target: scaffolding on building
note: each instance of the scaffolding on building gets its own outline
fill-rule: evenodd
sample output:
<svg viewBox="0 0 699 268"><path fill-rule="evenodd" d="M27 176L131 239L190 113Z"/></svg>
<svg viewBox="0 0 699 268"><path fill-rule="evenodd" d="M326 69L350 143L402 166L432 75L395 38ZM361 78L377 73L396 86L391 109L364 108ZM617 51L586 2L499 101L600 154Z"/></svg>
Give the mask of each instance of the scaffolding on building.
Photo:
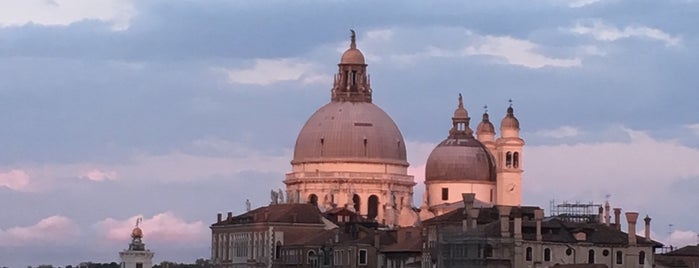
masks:
<svg viewBox="0 0 699 268"><path fill-rule="evenodd" d="M602 204L595 204L591 201L587 203L585 203L578 201L571 203L567 201L563 201L562 203L558 203L554 200L550 200L550 216L559 218L559 219L570 222L580 222L584 223L595 222L599 221L599 211L602 207Z"/></svg>

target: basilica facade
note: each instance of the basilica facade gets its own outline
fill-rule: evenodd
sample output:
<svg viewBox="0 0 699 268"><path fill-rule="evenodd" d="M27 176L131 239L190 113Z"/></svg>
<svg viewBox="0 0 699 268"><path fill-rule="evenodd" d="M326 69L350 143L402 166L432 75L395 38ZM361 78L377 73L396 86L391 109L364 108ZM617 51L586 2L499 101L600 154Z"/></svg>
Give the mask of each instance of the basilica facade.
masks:
<svg viewBox="0 0 699 268"><path fill-rule="evenodd" d="M521 204L522 165L522 149L525 143L519 136L519 123L510 105L500 125L500 136L496 136L495 128L485 112L475 135L469 125L470 118L460 95L457 109L452 118L452 126L446 139L435 148L427 161L425 173L425 195L419 211L413 204L413 187L417 186L413 176L409 174L405 143L399 128L387 113L373 103L371 84L364 55L357 47L355 35L353 31L349 48L343 53L333 83L330 102L318 109L307 121L301 130L296 141L291 171L285 177L287 203L310 203L319 207L322 211L339 207L348 208L371 220L391 226L416 226L421 221L452 210L459 204L463 193L475 193L478 200L487 204L517 206Z"/></svg>

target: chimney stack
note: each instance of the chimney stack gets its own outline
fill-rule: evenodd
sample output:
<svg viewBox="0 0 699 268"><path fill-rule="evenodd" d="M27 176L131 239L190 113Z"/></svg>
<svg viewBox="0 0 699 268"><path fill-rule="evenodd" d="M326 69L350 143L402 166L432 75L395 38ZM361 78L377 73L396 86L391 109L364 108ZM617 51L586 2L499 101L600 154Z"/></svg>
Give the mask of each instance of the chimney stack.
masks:
<svg viewBox="0 0 699 268"><path fill-rule="evenodd" d="M538 241L542 241L542 229L541 227L544 214L544 212L542 209L538 209L534 211L534 212L536 223L536 240Z"/></svg>
<svg viewBox="0 0 699 268"><path fill-rule="evenodd" d="M621 230L621 221L620 223L621 208L614 208L615 222L615 226L617 230Z"/></svg>
<svg viewBox="0 0 699 268"><path fill-rule="evenodd" d="M645 225L645 238L650 241L651 240L650 233L650 225L651 219L647 214L645 218L644 217Z"/></svg>
<svg viewBox="0 0 699 268"><path fill-rule="evenodd" d="M522 218L521 211L516 211L514 217L514 222L513 226L514 230L513 229L514 235L514 239L517 240L522 240Z"/></svg>
<svg viewBox="0 0 699 268"><path fill-rule="evenodd" d="M471 220L471 227L469 228L476 229L477 227L477 221L479 214L480 210L476 208L472 208L469 212Z"/></svg>
<svg viewBox="0 0 699 268"><path fill-rule="evenodd" d="M464 206L464 209L463 213L465 214L469 213L470 209L474 207L473 206L475 198L475 194L473 193L462 193L462 198Z"/></svg>
<svg viewBox="0 0 699 268"><path fill-rule="evenodd" d="M604 211L603 207L600 206L598 209L598 222L600 223L604 223L604 216L603 218Z"/></svg>
<svg viewBox="0 0 699 268"><path fill-rule="evenodd" d="M504 237L508 237L510 236L509 227L509 218L510 212L512 207L508 206L499 206L497 207L498 209L500 218L500 222L501 236Z"/></svg>
<svg viewBox="0 0 699 268"><path fill-rule="evenodd" d="M637 241L636 238L636 224L638 216L638 212L626 212L625 214L627 219L628 227L628 237L629 245L632 246L636 245Z"/></svg>
<svg viewBox="0 0 699 268"><path fill-rule="evenodd" d="M231 221L233 216L232 213L233 212L228 212L227 215L227 220L230 221Z"/></svg>
<svg viewBox="0 0 699 268"><path fill-rule="evenodd" d="M608 201L606 201L605 204L605 215L604 217L605 219L605 223L608 227L610 224L610 205Z"/></svg>
<svg viewBox="0 0 699 268"><path fill-rule="evenodd" d="M222 215L221 213L217 213L217 223L221 223L222 219Z"/></svg>

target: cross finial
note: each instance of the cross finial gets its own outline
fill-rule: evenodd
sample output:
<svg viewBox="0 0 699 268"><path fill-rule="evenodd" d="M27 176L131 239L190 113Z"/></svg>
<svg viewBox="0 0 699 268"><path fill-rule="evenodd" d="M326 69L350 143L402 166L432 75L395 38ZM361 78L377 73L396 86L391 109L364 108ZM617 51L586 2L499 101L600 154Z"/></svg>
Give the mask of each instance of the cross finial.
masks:
<svg viewBox="0 0 699 268"><path fill-rule="evenodd" d="M513 102L511 98L507 101L509 102L509 107L512 107L512 104Z"/></svg>
<svg viewBox="0 0 699 268"><path fill-rule="evenodd" d="M463 94L459 93L459 97L458 99L459 103L458 106L459 108L463 108L463 100L462 95Z"/></svg>
<svg viewBox="0 0 699 268"><path fill-rule="evenodd" d="M484 112L487 113L488 111L488 107L489 106L485 105L482 107L484 108Z"/></svg>
<svg viewBox="0 0 699 268"><path fill-rule="evenodd" d="M139 226L142 221L142 219L140 216L138 219L137 217L136 223L136 227L140 227Z"/></svg>
<svg viewBox="0 0 699 268"><path fill-rule="evenodd" d="M352 29L350 29L351 35L351 42L350 47L352 48L356 48L356 34L354 30Z"/></svg>

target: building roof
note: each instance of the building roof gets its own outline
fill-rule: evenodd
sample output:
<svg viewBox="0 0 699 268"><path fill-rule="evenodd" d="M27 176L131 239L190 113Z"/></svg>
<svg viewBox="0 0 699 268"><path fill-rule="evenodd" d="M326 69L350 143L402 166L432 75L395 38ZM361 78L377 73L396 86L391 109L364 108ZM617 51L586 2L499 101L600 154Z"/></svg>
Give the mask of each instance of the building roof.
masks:
<svg viewBox="0 0 699 268"><path fill-rule="evenodd" d="M406 148L402 134L393 120L381 108L369 102L332 101L316 111L308 120L301 130L296 141L292 164L312 162L349 162L372 163L387 163L407 166Z"/></svg>
<svg viewBox="0 0 699 268"><path fill-rule="evenodd" d="M663 255L674 256L694 256L699 257L699 245L690 245L683 247L665 254Z"/></svg>
<svg viewBox="0 0 699 268"><path fill-rule="evenodd" d="M496 179L496 171L495 160L492 155L482 143L473 137L473 132L469 126L470 119L468 113L463 104L462 96L459 94L459 99L458 106L452 118L452 127L449 131L449 136L433 149L427 160L425 170L425 181L449 181L456 182L483 181L494 182Z"/></svg>
<svg viewBox="0 0 699 268"><path fill-rule="evenodd" d="M275 204L258 208L233 217L229 219L224 219L220 222L214 223L212 226L228 225L233 224L260 223L295 223L318 224L323 224L322 217L320 212L317 206L310 204Z"/></svg>

